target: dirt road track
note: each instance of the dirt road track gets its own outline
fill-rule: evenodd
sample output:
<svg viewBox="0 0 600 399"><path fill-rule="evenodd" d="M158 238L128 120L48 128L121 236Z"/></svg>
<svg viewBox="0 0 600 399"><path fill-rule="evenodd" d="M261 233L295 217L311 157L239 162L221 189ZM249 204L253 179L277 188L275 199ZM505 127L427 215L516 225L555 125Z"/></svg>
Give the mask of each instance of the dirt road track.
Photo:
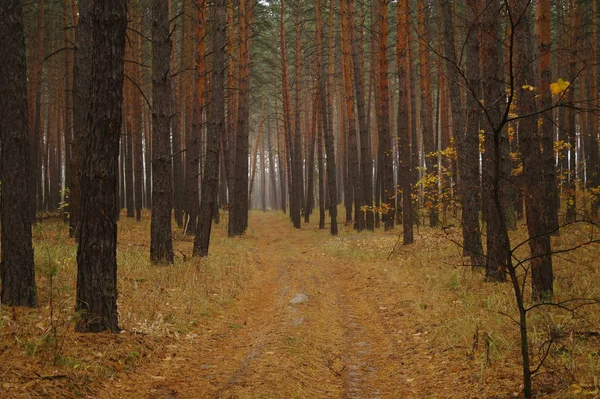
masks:
<svg viewBox="0 0 600 399"><path fill-rule="evenodd" d="M168 348L167 356L155 360L145 367L106 384L101 397L113 398L393 398L406 396L402 389L402 364L395 360L398 356L393 337L377 316L382 310L365 289L369 283L357 270L356 262L337 259L321 250L322 241L328 239L328 235L291 229L273 215L251 220L257 246L249 255L249 261L256 262L257 270L245 291L231 308L204 327L204 334L189 342L183 342Z"/></svg>

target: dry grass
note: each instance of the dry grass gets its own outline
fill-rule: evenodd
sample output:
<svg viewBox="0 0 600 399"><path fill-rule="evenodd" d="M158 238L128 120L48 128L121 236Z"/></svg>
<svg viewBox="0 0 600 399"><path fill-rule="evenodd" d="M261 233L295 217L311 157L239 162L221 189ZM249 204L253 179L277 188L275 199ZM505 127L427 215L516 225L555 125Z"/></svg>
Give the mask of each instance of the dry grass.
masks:
<svg viewBox="0 0 600 399"><path fill-rule="evenodd" d="M192 239L175 232L176 262L171 266L154 266L149 261L150 214L144 214L141 222L122 217L119 223L118 246L118 302L120 327L124 330L119 335L110 333L93 335L78 334L73 331L76 316L73 314L76 277L76 244L68 235L67 227L58 219L46 220L34 227L34 239L39 307L35 309L21 309L2 306L0 310L0 374L0 392L6 392L9 397L35 397L80 396L93 391L98 382L149 361L173 341L194 338L199 326L216 316L219 311L230 304L243 288L252 268L244 265L251 234L239 239L226 239L226 222L215 227L211 255L206 259L201 260L191 257Z"/></svg>
<svg viewBox="0 0 600 399"><path fill-rule="evenodd" d="M3 306L0 310L0 397L78 397L94 394L100 382L154 361L173 345L202 335L233 305L255 276L269 276L267 261L282 264L288 259L301 260L308 252L344 264L358 287L364 282L360 295L377 310L371 317L381 321L399 358L414 377L408 375L396 380L398 384L409 386L415 397L496 397L520 391L520 354L517 328L508 316L516 316L515 300L510 285L485 283L482 272L463 265L460 248L454 243L461 237L458 227L439 230L420 226L414 245L397 247L391 259L386 259L397 242L397 232L354 233L351 229L342 229L340 236L331 238L327 233L316 229L316 216L311 224L303 227L303 247L289 245L289 253L280 253L276 259L269 258L269 245L287 239L282 234L268 243L259 242L252 226L244 237L232 239L226 237L226 219L214 229L210 256L205 260L191 259L192 240L176 233L174 242L177 258L174 266L152 266L149 261L149 214L145 214L141 223L123 217L119 224L119 313L123 333L89 335L73 333L73 313L76 272L76 244L68 237L66 227L58 220L46 221L34 229L40 307L36 309L14 309ZM600 370L600 307L581 308L575 315L556 308L544 308L531 313L530 335L532 351L536 362L549 336L556 339L541 374L533 381L541 398L598 397ZM600 298L598 244L554 257L556 297L560 300L575 297ZM281 360L305 359L308 364L322 352L330 352L333 370L342 369L336 356L341 355L339 331L330 326L330 319L317 313L335 306L333 299L324 296L326 307L309 310L306 322L321 326L300 337L286 333L273 336L277 353L286 351L295 356ZM590 231L586 225L570 226L552 241L555 249L567 249L589 239ZM305 375L299 369L287 377L297 379L298 397L310 397L300 381ZM510 235L514 245L527 237L524 225ZM240 322L227 320L230 329L245 331ZM284 225L289 223L287 215L269 216ZM529 248L525 245L516 255L526 256ZM324 276L321 291L327 291L328 282ZM314 281L308 270L304 281ZM328 327L335 332L323 337ZM263 304L255 298L257 309Z"/></svg>
<svg viewBox="0 0 600 399"><path fill-rule="evenodd" d="M452 371L457 379L462 373L474 383L474 388L485 392L490 385L520 391L520 344L517 327L510 317L517 318L517 309L511 285L486 283L482 271L465 266L456 242L460 242L460 230L455 228L443 230L421 227L412 246L397 246L391 261L386 261L389 251L399 238L381 233L361 235L349 234L333 239L324 246L327 252L339 257L358 258L370 261L374 270L397 289L398 293L395 298L377 298L388 307L398 309L413 320L412 334L428 336L429 346L435 348L436 364L428 367L440 369L440 373ZM600 305L581 307L574 313L555 307L544 307L529 313L530 348L535 365L543 356L549 340L553 341L552 349L533 384L540 396L558 398L599 396L600 362ZM594 244L554 257L556 301L562 301L571 298L600 298L598 244ZM587 242L590 238L590 226L582 224L565 228L560 237L553 238L553 250L565 250ZM514 246L526 239L526 226L520 226L518 230L510 234ZM526 245L515 253L520 260L527 256L529 249ZM390 324L400 325L400 320L391 315ZM530 294L529 286L526 291L526 299Z"/></svg>

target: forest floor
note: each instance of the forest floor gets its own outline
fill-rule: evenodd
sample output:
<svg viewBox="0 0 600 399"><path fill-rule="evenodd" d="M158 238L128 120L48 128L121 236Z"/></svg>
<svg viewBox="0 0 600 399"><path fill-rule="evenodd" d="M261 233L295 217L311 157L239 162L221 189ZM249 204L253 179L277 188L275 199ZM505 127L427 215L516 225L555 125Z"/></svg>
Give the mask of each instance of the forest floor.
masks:
<svg viewBox="0 0 600 399"><path fill-rule="evenodd" d="M514 316L514 302L509 284L485 284L481 273L461 264L458 228L438 229L420 228L412 246L396 246L398 232L354 232L348 228L336 238L308 223L302 230L293 229L286 216L273 212L251 212L249 231L243 237L227 239L225 221L217 226L208 259L190 259L191 239L176 234L175 242L178 258L174 266L153 266L148 263L149 222L122 218L119 229L119 291L121 334L77 334L73 332L74 244L66 237L60 222L48 222L36 231L36 253L41 307L33 310L3 308L0 317L0 398L63 397L121 398L509 398L521 395L518 332L503 312ZM598 308L577 318L556 314L539 316L539 326L547 325L549 320L572 333L559 339L535 385L539 397L599 397L600 345L595 334L574 338L573 332L600 330ZM598 293L598 247L584 247L580 252L580 268L573 272L572 262L564 263L564 286ZM531 345L543 347L543 333L535 331ZM564 236L555 245L573 245ZM573 230L570 236L585 236L585 231ZM588 277L581 280L582 267Z"/></svg>

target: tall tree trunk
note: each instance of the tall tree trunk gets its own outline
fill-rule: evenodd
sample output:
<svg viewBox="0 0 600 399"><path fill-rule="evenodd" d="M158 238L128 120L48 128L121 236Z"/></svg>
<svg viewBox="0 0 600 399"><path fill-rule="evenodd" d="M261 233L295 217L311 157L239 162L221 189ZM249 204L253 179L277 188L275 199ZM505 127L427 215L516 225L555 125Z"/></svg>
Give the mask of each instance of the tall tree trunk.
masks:
<svg viewBox="0 0 600 399"><path fill-rule="evenodd" d="M388 27L387 16L387 0L376 0L375 5L375 33L377 36L377 58L376 95L375 94L378 131L380 150L379 155L382 160L382 203L386 205L387 211L382 212L386 231L394 228L394 199L396 194L396 190L394 184L393 161L393 154L390 133L390 120L389 93L387 51L387 31Z"/></svg>
<svg viewBox="0 0 600 399"><path fill-rule="evenodd" d="M294 196L297 196L298 200L297 205L291 217L295 228L301 228L301 209L303 205L302 201L304 188L303 169L302 135L301 122L301 73L301 40L300 33L302 28L300 19L301 9L301 0L296 0L295 15L295 68L294 121L295 125L294 130L293 175Z"/></svg>
<svg viewBox="0 0 600 399"><path fill-rule="evenodd" d="M71 157L73 141L73 71L74 49L75 42L73 33L73 29L66 28L73 25L73 19L70 13L70 0L64 0L64 42L65 48L72 48L72 51L67 51L65 55L65 95L64 132L65 154L65 186L64 199L65 207L63 208L65 223L69 223L70 215L72 210L71 205L71 197L70 192L72 184L72 180Z"/></svg>
<svg viewBox="0 0 600 399"><path fill-rule="evenodd" d="M153 49L152 66L152 90L153 100L152 115L153 137L152 162L153 166L152 181L152 204L150 258L153 263L173 263L172 233L171 227L172 192L170 148L171 84L170 58L172 45L169 32L169 10L168 3L163 0L152 0L152 43Z"/></svg>
<svg viewBox="0 0 600 399"><path fill-rule="evenodd" d="M432 114L433 110L431 84L430 76L431 72L429 48L430 33L429 24L429 8L426 0L418 0L419 7L418 14L418 25L420 38L419 43L419 65L421 88L421 127L426 169L426 173L433 177L436 173L434 166L434 159L431 155L435 150L435 133L433 129L433 121ZM425 189L426 201L429 212L429 222L431 227L436 227L439 223L439 219L437 207L437 200L438 192L437 179L426 179Z"/></svg>
<svg viewBox="0 0 600 399"><path fill-rule="evenodd" d="M307 137L307 150L308 154L307 158L307 192L304 219L305 223L309 223L310 216L313 210L314 206L314 166L316 134L317 104L316 99L319 98L315 96L313 102L311 117L311 126L308 139ZM266 168L262 168L263 172Z"/></svg>
<svg viewBox="0 0 600 399"><path fill-rule="evenodd" d="M588 154L588 164L587 168L588 182L588 188L596 188L600 187L600 158L598 146L598 117L594 114L590 114L590 125L588 129L588 139L589 145L587 146ZM595 110L598 106L597 92L598 86L598 65L597 61L598 57L598 40L597 42L598 23L597 2L593 1L592 4L591 38L590 43L592 63L588 98L593 98L591 106ZM592 197L591 210L591 215L595 220L598 216L598 212L600 207L600 197L597 195ZM555 190L557 186L553 186Z"/></svg>
<svg viewBox="0 0 600 399"><path fill-rule="evenodd" d="M282 137L285 135L280 123L278 102L275 100L275 110L276 132L275 132L277 143L277 158L280 181L281 207L284 214L286 213L287 205L287 178L286 161L287 157L285 153L285 137Z"/></svg>
<svg viewBox="0 0 600 399"><path fill-rule="evenodd" d="M71 158L71 191L70 236L79 237L78 231L80 223L79 216L81 170L82 164L82 142L87 135L87 118L89 111L89 95L91 87L92 48L89 44L92 35L91 14L92 0L79 0L78 5L77 19L76 42L76 48L74 61L73 114L73 131L74 135Z"/></svg>
<svg viewBox="0 0 600 399"><path fill-rule="evenodd" d="M412 190L411 183L411 159L409 114L410 68L408 53L409 42L407 29L409 29L408 18L410 14L410 5L409 0L399 0L397 8L397 63L399 86L398 119L397 127L398 131L398 181L402 194L402 213L403 235L403 245L414 243L413 228Z"/></svg>
<svg viewBox="0 0 600 399"><path fill-rule="evenodd" d="M528 0L513 0L514 6L512 11L521 16L519 24L514 26L512 34L515 45L515 57L519 73L513 75L511 81L514 80L518 98L516 110L519 116L532 115L519 120L519 140L522 153L525 200L527 223L531 256L531 270L532 294L535 300L549 299L553 292L553 275L550 237L547 229L546 216L549 211L546 207L547 203L543 198L547 195L546 188L546 182L539 177L543 175L544 161L541 149L543 143L538 134L537 110L535 92L527 88L528 82L533 82L535 78L533 66L535 61L533 49L533 38L530 30L531 14Z"/></svg>
<svg viewBox="0 0 600 399"><path fill-rule="evenodd" d="M135 217L134 187L133 176L134 161L133 154L133 139L134 135L133 120L133 108L134 86L131 81L126 80L124 84L124 106L125 110L124 115L124 124L125 142L126 146L125 151L126 155L125 162L125 189L126 205L127 211L126 216L130 218ZM134 59L132 46L134 40L126 40L126 58L130 60ZM125 72L128 77L133 78L133 63L127 63L125 66ZM129 17L132 17L130 12Z"/></svg>
<svg viewBox="0 0 600 399"><path fill-rule="evenodd" d="M35 221L37 210L42 208L41 202L43 197L42 188L42 165L41 142L43 137L44 129L42 105L42 91L43 87L42 83L44 64L45 16L45 0L39 1L39 15L38 13L36 52L32 75L33 75L32 84L35 99L33 104L29 104L34 110L33 129L29 130L30 143L31 147L30 160L31 163L30 176L31 181L29 187L33 194L33 201L30 205L30 209L32 221Z"/></svg>
<svg viewBox="0 0 600 399"><path fill-rule="evenodd" d="M565 218L567 223L574 223L577 217L577 183L578 175L577 170L578 166L576 162L577 137L576 128L576 117L577 111L573 108L566 108L566 135L570 155L567 159L568 172L566 186L566 209ZM567 91L566 97L568 104L574 104L575 98L575 88L574 84L577 73L577 65L579 32L580 28L581 8L575 0L570 0L570 18L569 39L570 41L568 49L569 54L568 65L568 75L573 82L573 86Z"/></svg>
<svg viewBox="0 0 600 399"><path fill-rule="evenodd" d="M282 62L282 95L283 121L285 140L287 151L286 164L294 158L293 153L294 152L292 139L293 135L291 120L291 111L289 81L288 74L286 41L285 36L285 1L282 0L281 4L280 27L280 42ZM288 173L291 177L288 182L288 186L290 205L290 217L294 223L294 215L296 215L296 208L299 208L298 202L299 198L292 193L295 186L294 182L297 178L295 175L296 168L287 167Z"/></svg>
<svg viewBox="0 0 600 399"><path fill-rule="evenodd" d="M271 187L271 209L278 209L277 203L278 199L276 171L274 161L274 152L275 150L271 138L271 123L267 123L267 145L268 153L269 171L269 175Z"/></svg>
<svg viewBox="0 0 600 399"><path fill-rule="evenodd" d="M355 222L354 226L358 231L362 231L365 227L364 213L361 208L365 202L363 189L364 181L361 177L360 171L356 125L355 106L353 81L352 56L349 27L349 16L347 10L346 4L348 0L342 0L340 4L342 25L342 64L345 95L345 100L343 104L345 105L346 119L349 125L348 134L348 174L350 175L351 187L354 192L354 202ZM372 213L370 209L368 212Z"/></svg>
<svg viewBox="0 0 600 399"><path fill-rule="evenodd" d="M180 109L185 105L179 101L182 97L180 93L184 91L183 74L180 74L172 80L172 90L171 109L172 115L171 120L172 142L173 185L173 194L174 217L176 223L179 228L184 227L184 209L187 209L186 204L185 181L184 162L185 158L182 146L185 142L179 116L181 112ZM171 70L174 71L182 67L177 65L176 49L173 49L171 56ZM179 40L180 51L184 52L182 45L183 41ZM176 29L174 21L171 26L171 30ZM182 27L181 34L183 36L184 32ZM173 14L179 13L177 9Z"/></svg>
<svg viewBox="0 0 600 399"><path fill-rule="evenodd" d="M94 58L90 73L90 86L86 88L79 86L84 92L89 103L85 137L82 138L81 157L83 162L80 178L81 199L79 213L81 225L79 231L79 245L77 253L78 274L77 279L76 308L81 316L76 325L76 330L82 332L119 331L117 309L117 272L116 251L117 237L116 214L118 157L119 153L119 138L121 131L123 92L123 66L127 18L125 0L115 0L93 1L84 7L80 1L80 21L88 20L91 28L86 41L79 41L80 49L90 46L91 50L81 50Z"/></svg>
<svg viewBox="0 0 600 399"><path fill-rule="evenodd" d="M357 198L360 203L360 207L365 206L369 209L372 209L373 203L373 165L371 155L371 142L367 114L369 112L365 105L364 68L364 63L361 61L365 53L362 51L363 35L361 35L360 42L356 39L355 35L357 31L355 20L355 8L354 4L355 0L341 0L348 2L348 26L352 59L354 85L356 94L356 104L360 136L360 171L361 187ZM374 214L371 210L364 214L366 230L374 230ZM332 24L332 20L330 16L330 26ZM356 215L358 221L360 215ZM330 10L330 15L334 12Z"/></svg>
<svg viewBox="0 0 600 399"><path fill-rule="evenodd" d="M22 6L20 0L10 0L4 2L0 10L0 53L4 57L0 67L0 172L2 187L2 193L0 209L1 231L1 252L0 275L2 283L2 290L0 294L1 303L11 306L37 306L37 297L35 279L34 250L32 243L32 221L29 206L33 200L30 188L30 146L28 134L27 74L26 69L25 41Z"/></svg>
<svg viewBox="0 0 600 399"><path fill-rule="evenodd" d="M317 60L316 64L317 74L317 85L319 93L319 102L321 110L322 124L324 128L324 134L325 148L327 160L326 163L328 192L329 196L329 212L331 221L330 230L331 235L338 235L337 216L337 186L335 160L335 154L333 128L331 121L332 117L332 111L327 100L327 92L325 67L323 64L323 36L322 32L318 32L316 36L317 42ZM319 6L321 0L316 0ZM333 90L330 86L329 90Z"/></svg>
<svg viewBox="0 0 600 399"><path fill-rule="evenodd" d="M131 92L132 112L133 138L134 168L134 191L136 220L140 221L141 217L143 194L143 136L142 107L140 90L134 86ZM133 55L136 62L133 66L133 79L140 86L142 82L142 75L140 70L142 63L142 48L141 37L138 33L133 36ZM140 33L142 30L142 15L140 7L139 0L135 0L133 15L135 29Z"/></svg>
<svg viewBox="0 0 600 399"><path fill-rule="evenodd" d="M485 195L486 227L487 238L486 243L487 248L486 259L486 276L489 281L506 281L505 269L510 259L510 246L504 214L503 191L506 181L502 171L503 161L502 157L503 147L508 144L503 123L505 122L506 104L502 101L497 100L505 97L505 91L501 84L503 74L500 69L501 58L496 36L500 29L500 13L496 7L489 7L483 11L482 32L482 87L483 93L482 97L487 121L482 127L484 131L484 151L482 184Z"/></svg>
<svg viewBox="0 0 600 399"><path fill-rule="evenodd" d="M324 111L319 108L317 110L317 136L318 134L317 143L317 159L319 174L318 180L319 212L319 229L325 229L325 171L323 153L323 130L322 119L320 113Z"/></svg>
<svg viewBox="0 0 600 399"><path fill-rule="evenodd" d="M215 21L213 39L213 47L212 84L209 120L207 134L207 146L206 159L202 183L200 212L198 225L194 242L194 256L207 256L208 254L213 217L215 209L215 193L218 187L219 161L219 145L221 138L225 133L225 109L224 105L226 57L225 51L226 33L226 0L218 0L213 4Z"/></svg>
<svg viewBox="0 0 600 399"><path fill-rule="evenodd" d="M235 155L235 181L233 193L233 200L230 207L229 227L228 232L229 236L238 236L244 233L248 226L248 182L249 110L250 59L253 16L254 6L248 7L247 0L239 0L239 53L240 57L239 90L239 96L237 116Z"/></svg>
<svg viewBox="0 0 600 399"><path fill-rule="evenodd" d="M536 36L539 55L539 73L537 89L541 111L548 110L541 115L540 122L540 132L542 139L542 174L539 179L544 182L543 190L545 194L542 200L546 203L544 207L547 211L545 218L546 229L554 234L559 234L558 205L558 190L556 182L556 176L554 150L554 121L551 109L552 99L549 88L552 80L551 75L551 13L549 0L539 0L536 4Z"/></svg>
<svg viewBox="0 0 600 399"><path fill-rule="evenodd" d="M471 29L466 39L467 49L467 76L468 92L466 96L467 116L468 123L465 128L463 107L459 96L451 95L452 118L458 157L457 163L458 173L458 189L462 205L463 256L470 256L472 266L484 266L483 250L479 220L480 203L479 146L479 138L481 126L481 114L480 100L482 96L482 88L480 66L480 49L481 23L480 16L482 8L480 0L468 0L468 16ZM451 93L460 92L459 76L454 41L448 38L454 38L453 22L449 20L444 22L446 42L448 56L453 60L454 65L447 65Z"/></svg>

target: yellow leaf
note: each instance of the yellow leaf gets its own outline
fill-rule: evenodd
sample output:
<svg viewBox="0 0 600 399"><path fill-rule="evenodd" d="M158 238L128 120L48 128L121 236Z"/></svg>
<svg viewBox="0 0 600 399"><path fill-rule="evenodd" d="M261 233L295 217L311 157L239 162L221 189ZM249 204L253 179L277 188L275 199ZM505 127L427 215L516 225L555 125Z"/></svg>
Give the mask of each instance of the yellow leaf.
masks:
<svg viewBox="0 0 600 399"><path fill-rule="evenodd" d="M536 89L533 86L529 85L525 84L527 85L523 85L522 88L526 90L534 91Z"/></svg>
<svg viewBox="0 0 600 399"><path fill-rule="evenodd" d="M551 84L550 87L550 91L551 91L553 95L557 96L557 95L561 94L568 89L570 85L570 81L565 81L561 78L559 78L556 82Z"/></svg>

